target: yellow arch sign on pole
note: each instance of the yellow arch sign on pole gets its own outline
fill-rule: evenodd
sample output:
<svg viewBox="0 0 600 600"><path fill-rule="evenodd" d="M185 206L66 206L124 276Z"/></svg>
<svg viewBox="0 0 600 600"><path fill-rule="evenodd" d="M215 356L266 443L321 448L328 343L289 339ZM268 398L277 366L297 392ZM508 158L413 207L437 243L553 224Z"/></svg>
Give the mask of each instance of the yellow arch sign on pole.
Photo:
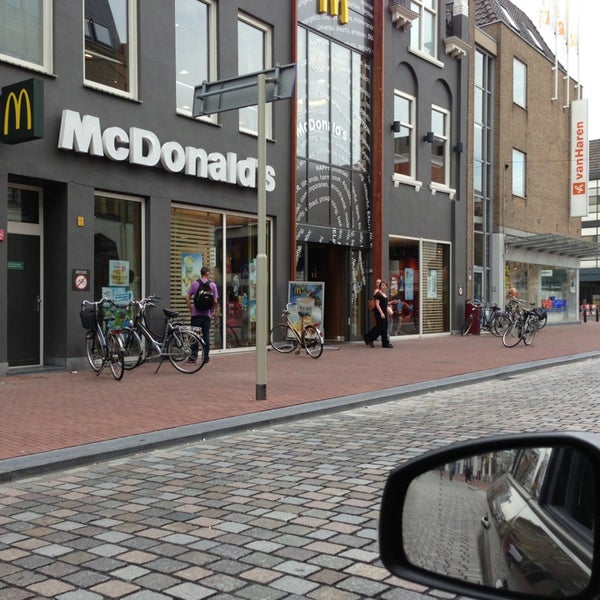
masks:
<svg viewBox="0 0 600 600"><path fill-rule="evenodd" d="M3 87L1 91L0 104L0 141L10 144L14 144L42 138L44 134L43 107L43 81L35 79L31 79Z"/></svg>

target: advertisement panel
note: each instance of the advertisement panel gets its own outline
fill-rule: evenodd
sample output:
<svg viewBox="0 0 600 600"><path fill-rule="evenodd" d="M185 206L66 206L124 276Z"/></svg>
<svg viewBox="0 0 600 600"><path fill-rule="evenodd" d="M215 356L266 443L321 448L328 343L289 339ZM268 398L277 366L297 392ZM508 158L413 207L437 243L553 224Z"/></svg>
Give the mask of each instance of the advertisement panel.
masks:
<svg viewBox="0 0 600 600"><path fill-rule="evenodd" d="M587 99L573 101L571 105L571 136L570 159L570 217L577 217L588 216L589 195L588 186L589 171L588 124L588 103Z"/></svg>
<svg viewBox="0 0 600 600"><path fill-rule="evenodd" d="M290 319L297 328L299 330L307 324L313 324L319 328L323 334L325 332L323 320L324 294L324 282L308 281L290 281L288 288L288 302L291 303L290 310Z"/></svg>

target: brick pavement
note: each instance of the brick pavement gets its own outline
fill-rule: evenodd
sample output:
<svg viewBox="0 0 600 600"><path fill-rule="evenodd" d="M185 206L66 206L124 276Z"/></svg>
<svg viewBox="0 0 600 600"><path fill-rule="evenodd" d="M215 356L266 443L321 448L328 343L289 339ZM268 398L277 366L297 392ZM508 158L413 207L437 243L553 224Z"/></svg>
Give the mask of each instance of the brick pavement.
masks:
<svg viewBox="0 0 600 600"><path fill-rule="evenodd" d="M125 373L122 381L116 382L108 371L97 376L90 370L75 372L58 371L0 377L0 460L27 456L132 436L136 436L246 415L258 419L269 416L271 410L307 406L319 401L338 398L341 406L353 399L364 400L387 389L393 393L400 392L403 386L467 377L490 370L535 365L561 358L600 353L600 323L589 321L584 324L552 325L539 332L532 347L504 348L500 339L488 335L431 337L421 339L395 338L393 349L368 348L362 342L328 346L321 357L315 360L305 355L282 355L270 350L267 362L267 400L256 401L256 364L254 351L231 354L213 354L211 364L194 375L180 374L166 362L155 375L155 364L147 364Z"/></svg>

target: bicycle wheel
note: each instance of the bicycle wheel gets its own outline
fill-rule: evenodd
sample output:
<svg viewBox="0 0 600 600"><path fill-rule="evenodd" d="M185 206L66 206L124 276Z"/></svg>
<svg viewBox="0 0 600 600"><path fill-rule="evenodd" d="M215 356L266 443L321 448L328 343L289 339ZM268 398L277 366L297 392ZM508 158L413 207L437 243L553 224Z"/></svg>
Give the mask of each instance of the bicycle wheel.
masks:
<svg viewBox="0 0 600 600"><path fill-rule="evenodd" d="M537 316L538 320L537 329L540 330L544 328L547 323L547 313L543 312L541 317L539 312Z"/></svg>
<svg viewBox="0 0 600 600"><path fill-rule="evenodd" d="M502 342L505 347L514 347L521 341L523 325L521 321L516 321L511 323L504 332L502 338Z"/></svg>
<svg viewBox="0 0 600 600"><path fill-rule="evenodd" d="M104 364L105 352L103 344L97 331L88 330L86 333L85 342L87 359L92 369L97 373L98 373Z"/></svg>
<svg viewBox="0 0 600 600"><path fill-rule="evenodd" d="M124 355L121 341L117 333L110 333L108 336L107 341L108 361L111 372L114 378L118 381L122 379L124 372Z"/></svg>
<svg viewBox="0 0 600 600"><path fill-rule="evenodd" d="M127 371L133 369L141 363L143 354L142 343L139 335L133 328L124 328L119 335L122 343L124 358L124 367Z"/></svg>
<svg viewBox="0 0 600 600"><path fill-rule="evenodd" d="M502 337L505 330L509 327L512 322L510 316L506 313L502 311L497 311L494 315L489 325L489 329L492 334L497 337Z"/></svg>
<svg viewBox="0 0 600 600"><path fill-rule="evenodd" d="M278 324L270 331L270 342L272 347L277 351L283 353L287 353L291 352L297 348L298 341L287 325L283 324Z"/></svg>
<svg viewBox="0 0 600 600"><path fill-rule="evenodd" d="M165 343L165 350L172 365L180 372L190 374L195 373L203 367L205 360L205 346L203 340L197 335L191 331L177 329L170 334ZM193 359L195 349L197 353L197 358Z"/></svg>
<svg viewBox="0 0 600 600"><path fill-rule="evenodd" d="M538 318L534 315L529 315L525 322L523 329L523 341L525 345L532 345L536 333L538 329Z"/></svg>
<svg viewBox="0 0 600 600"><path fill-rule="evenodd" d="M473 314L472 312L466 319L464 324L461 330L461 336L465 336L469 331L474 322L475 318L474 312Z"/></svg>
<svg viewBox="0 0 600 600"><path fill-rule="evenodd" d="M303 330L302 342L306 351L311 357L316 359L320 357L323 351L323 344L321 336L318 330L312 325L306 325Z"/></svg>

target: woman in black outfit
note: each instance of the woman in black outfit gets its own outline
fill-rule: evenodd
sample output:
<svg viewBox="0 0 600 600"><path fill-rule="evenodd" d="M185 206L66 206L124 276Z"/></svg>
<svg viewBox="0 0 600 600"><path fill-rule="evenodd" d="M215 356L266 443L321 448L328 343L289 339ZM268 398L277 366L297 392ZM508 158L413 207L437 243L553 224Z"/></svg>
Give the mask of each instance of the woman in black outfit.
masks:
<svg viewBox="0 0 600 600"><path fill-rule="evenodd" d="M375 325L369 332L364 335L365 344L374 348L373 342L380 336L382 341L382 348L392 348L388 336L388 299L386 294L387 288L387 284L383 281L379 284L379 288L374 295L375 305L373 311L376 321Z"/></svg>

